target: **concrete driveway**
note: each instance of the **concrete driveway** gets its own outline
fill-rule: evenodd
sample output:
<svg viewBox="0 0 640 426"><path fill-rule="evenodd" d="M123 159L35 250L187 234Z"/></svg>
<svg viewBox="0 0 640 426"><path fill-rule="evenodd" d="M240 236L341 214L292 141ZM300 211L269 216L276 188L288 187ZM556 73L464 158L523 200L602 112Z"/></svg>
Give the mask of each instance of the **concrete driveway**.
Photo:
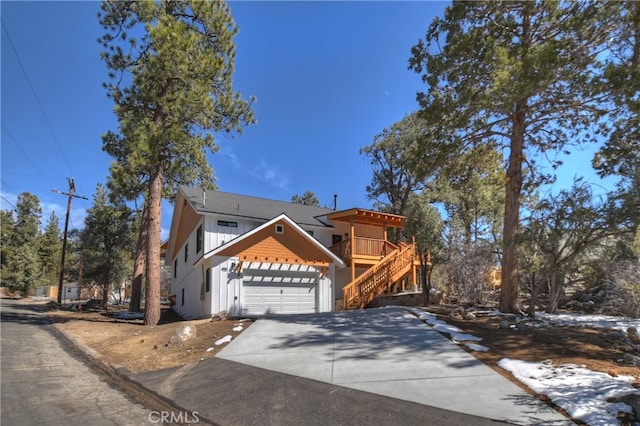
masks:
<svg viewBox="0 0 640 426"><path fill-rule="evenodd" d="M540 402L423 323L407 310L398 306L376 309L319 314L285 316L261 319L257 321L220 352L216 357L251 366L435 407L516 424L573 424L568 419L548 406Z"/></svg>

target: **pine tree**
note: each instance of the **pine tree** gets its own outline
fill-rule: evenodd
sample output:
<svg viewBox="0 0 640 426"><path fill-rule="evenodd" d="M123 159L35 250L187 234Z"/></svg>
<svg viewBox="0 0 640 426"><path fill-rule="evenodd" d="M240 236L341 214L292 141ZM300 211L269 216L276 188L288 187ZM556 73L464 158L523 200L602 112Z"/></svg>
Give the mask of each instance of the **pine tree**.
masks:
<svg viewBox="0 0 640 426"><path fill-rule="evenodd" d="M130 267L133 250L135 223L135 217L132 211L123 204L114 204L109 202L106 189L99 183L94 198L93 206L87 211L88 215L85 220L85 227L81 235L83 249L84 279L92 280L101 285L103 289L103 307L107 309L108 295L114 284L120 284L125 278Z"/></svg>
<svg viewBox="0 0 640 426"><path fill-rule="evenodd" d="M24 295L30 292L41 282L42 271L38 254L38 245L40 220L42 212L39 200L35 195L25 192L18 195L16 206L16 219L13 228L13 233L9 228L6 256L6 266L3 270L2 282L13 291L17 291ZM6 213L3 218L3 223L5 218L10 227L11 223ZM3 234L3 247L5 242Z"/></svg>
<svg viewBox="0 0 640 426"><path fill-rule="evenodd" d="M561 152L571 145L597 140L589 131L592 125L603 116L606 97L601 85L602 71L601 54L610 34L619 22L619 4L615 2L553 2L533 1L511 2L478 1L472 2L458 1L446 9L444 18L436 18L429 27L425 39L413 47L409 67L421 75L429 89L418 94L423 116L435 125L446 126L458 137L455 149L463 151L474 145L501 142L506 152L506 179L503 238L502 284L500 310L504 312L520 312L517 295L519 281L517 248L520 220L520 209L526 165L533 178L539 171L534 155Z"/></svg>
<svg viewBox="0 0 640 426"><path fill-rule="evenodd" d="M103 136L103 149L115 158L111 168L111 178L116 188L144 187L144 196L147 213L146 244L139 245L145 250L145 325L156 325L160 318L160 242L161 204L163 196L171 197L176 184L192 184L214 189L213 169L207 161L207 153L217 150L212 132L240 132L243 125L254 122L250 106L232 87L235 53L233 37L238 32L226 2L184 1L104 1L99 21L107 33L100 39L105 49L102 57L110 70L111 82L105 85L109 97L113 99L119 124L118 132L109 132Z"/></svg>
<svg viewBox="0 0 640 426"><path fill-rule="evenodd" d="M62 244L60 239L62 238L58 219L54 211L52 212L45 229L39 240L39 254L40 260L43 270L43 284L48 285L53 285L57 283L59 278L59 269L60 265Z"/></svg>

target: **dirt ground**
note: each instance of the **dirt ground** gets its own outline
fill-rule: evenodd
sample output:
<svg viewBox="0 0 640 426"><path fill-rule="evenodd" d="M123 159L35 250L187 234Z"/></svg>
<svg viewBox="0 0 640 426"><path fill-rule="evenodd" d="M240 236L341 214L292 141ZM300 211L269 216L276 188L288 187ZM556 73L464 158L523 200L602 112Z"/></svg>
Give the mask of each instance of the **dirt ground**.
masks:
<svg viewBox="0 0 640 426"><path fill-rule="evenodd" d="M238 321L233 319L184 321L169 308L164 307L160 324L153 327L144 327L142 320L127 320L115 319L111 315L119 310L111 310L107 313L97 310L82 312L73 312L55 309L48 310L48 314L57 327L95 351L102 361L116 368L123 367L134 372L148 371L189 364L215 356L226 344L216 346L214 342L228 335L235 339L242 331L232 330L240 325L245 329L251 325L251 320ZM427 309L437 314L439 318L469 334L482 338L481 344L490 348L488 352L470 352L474 356L529 393L533 393L506 371L496 366L499 360L505 357L527 361L552 360L554 364L575 364L612 375L629 375L635 377L635 386L640 388L640 368L618 362L624 355L626 348L611 339L609 331L595 329L571 327L520 328L501 328L500 323L504 318L493 316L480 316L466 320L452 313L455 307L435 306ZM172 336L185 322L196 326L197 336L184 343L169 344ZM622 419L620 424L629 424ZM545 401L543 396L535 395Z"/></svg>
<svg viewBox="0 0 640 426"><path fill-rule="evenodd" d="M144 326L142 319L133 319L127 320L114 318L112 314L126 310L110 308L108 312L98 309L94 309L77 312L55 309L48 309L47 314L59 329L95 351L102 361L116 368L123 367L133 372L157 370L194 363L215 356L226 344L215 345L216 341L230 335L232 339L238 336L242 331L237 331L240 325L244 330L251 325L251 320L239 320L224 319L213 321L209 319L190 321L183 320L168 307L163 307L160 324L150 327ZM179 328L186 324L195 325L197 335L183 343L170 343L173 336Z"/></svg>

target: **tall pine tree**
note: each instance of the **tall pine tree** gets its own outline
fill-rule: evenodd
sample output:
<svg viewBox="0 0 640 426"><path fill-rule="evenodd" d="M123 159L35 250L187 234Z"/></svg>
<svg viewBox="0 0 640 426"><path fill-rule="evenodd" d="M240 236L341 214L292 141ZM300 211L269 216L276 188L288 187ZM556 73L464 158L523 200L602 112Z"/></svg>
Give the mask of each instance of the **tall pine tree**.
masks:
<svg viewBox="0 0 640 426"><path fill-rule="evenodd" d="M235 53L233 38L238 32L229 8L224 1L104 1L99 19L106 33L101 39L105 50L102 56L110 71L111 82L105 85L109 96L113 99L119 124L118 132L109 132L103 136L103 149L115 158L111 168L111 179L117 186L126 187L133 181L145 187L144 195L147 211L145 226L146 244L138 245L145 251L145 325L156 325L160 318L160 245L161 203L163 196L170 196L177 183L214 188L213 168L208 164L206 154L217 150L212 132L240 132L243 126L254 121L250 105L232 87Z"/></svg>
<svg viewBox="0 0 640 426"><path fill-rule="evenodd" d="M482 1L456 1L446 9L444 18L436 18L429 27L425 38L412 48L412 56L409 61L410 68L421 74L428 88L417 96L424 116L436 125L447 124L459 137L460 144L456 149L465 150L473 145L502 140L505 151L506 186L503 231L503 256L500 310L504 312L520 312L517 299L519 281L517 248L525 164L531 172L538 172L535 157L565 150L568 146L594 140L588 130L605 112L603 105L605 97L600 85L602 74L601 54L610 34L619 22L619 3L581 1L568 2L538 1L508 2Z"/></svg>

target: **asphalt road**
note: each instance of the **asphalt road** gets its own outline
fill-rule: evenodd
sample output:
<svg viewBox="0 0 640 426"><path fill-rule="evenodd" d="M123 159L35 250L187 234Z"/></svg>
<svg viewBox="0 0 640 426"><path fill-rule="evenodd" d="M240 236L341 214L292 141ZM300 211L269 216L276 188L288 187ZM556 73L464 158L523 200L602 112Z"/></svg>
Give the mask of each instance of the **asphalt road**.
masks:
<svg viewBox="0 0 640 426"><path fill-rule="evenodd" d="M0 301L1 317L0 332L1 354L1 368L0 385L1 389L0 422L4 425L130 425L161 424L162 413L144 407L113 387L109 377L87 363L73 346L56 337L56 330L38 310L36 305L4 299Z"/></svg>

